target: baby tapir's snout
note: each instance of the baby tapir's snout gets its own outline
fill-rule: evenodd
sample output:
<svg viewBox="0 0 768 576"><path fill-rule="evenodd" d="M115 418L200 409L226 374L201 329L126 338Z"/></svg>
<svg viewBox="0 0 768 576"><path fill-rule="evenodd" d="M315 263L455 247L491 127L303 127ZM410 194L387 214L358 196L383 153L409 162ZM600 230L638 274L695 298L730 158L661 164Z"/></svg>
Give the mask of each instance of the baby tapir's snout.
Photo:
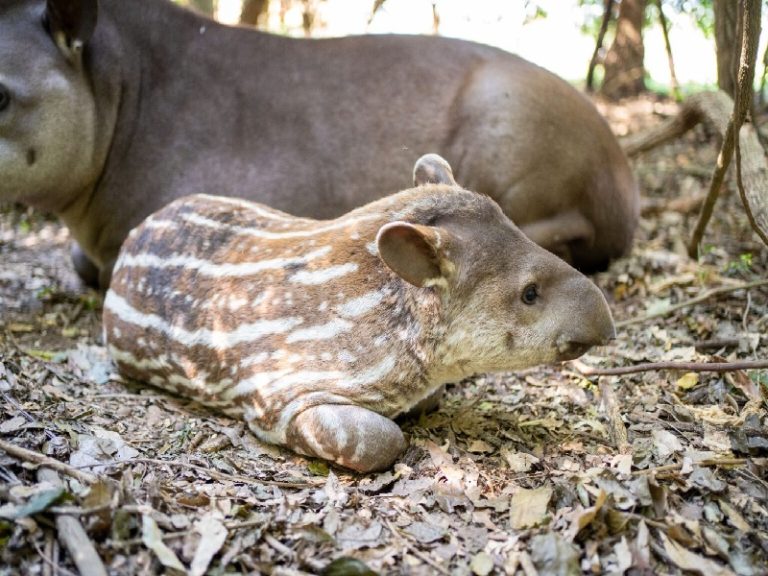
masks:
<svg viewBox="0 0 768 576"><path fill-rule="evenodd" d="M610 311L600 291L584 276L526 238L490 198L459 188L443 158L429 154L418 161L414 170L415 187L362 207L330 222L302 219L246 201L200 195L179 199L146 220L124 243L103 308L105 339L120 371L126 376L162 387L243 418L259 438L363 472L388 468L406 446L404 436L392 419L431 397L444 384L481 372L512 370L574 357L614 336Z"/></svg>
<svg viewBox="0 0 768 576"><path fill-rule="evenodd" d="M616 335L615 328L608 305L601 291L591 282L578 273L563 282L563 292L567 299L563 310L564 324L559 335L556 340L557 348L561 355L560 360L569 360L579 357L592 347L605 344L614 339Z"/></svg>

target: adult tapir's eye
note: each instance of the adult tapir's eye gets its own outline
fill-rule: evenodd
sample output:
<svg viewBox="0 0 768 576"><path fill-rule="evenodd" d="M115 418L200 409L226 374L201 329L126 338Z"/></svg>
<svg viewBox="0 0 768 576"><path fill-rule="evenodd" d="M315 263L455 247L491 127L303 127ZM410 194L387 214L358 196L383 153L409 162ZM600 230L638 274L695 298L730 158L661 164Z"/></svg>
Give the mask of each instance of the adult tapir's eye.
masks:
<svg viewBox="0 0 768 576"><path fill-rule="evenodd" d="M0 82L0 112L4 111L10 104L11 99L9 90L2 84Z"/></svg>
<svg viewBox="0 0 768 576"><path fill-rule="evenodd" d="M535 303L539 296L538 287L534 284L528 284L524 289L522 295L522 301L527 305L531 305Z"/></svg>

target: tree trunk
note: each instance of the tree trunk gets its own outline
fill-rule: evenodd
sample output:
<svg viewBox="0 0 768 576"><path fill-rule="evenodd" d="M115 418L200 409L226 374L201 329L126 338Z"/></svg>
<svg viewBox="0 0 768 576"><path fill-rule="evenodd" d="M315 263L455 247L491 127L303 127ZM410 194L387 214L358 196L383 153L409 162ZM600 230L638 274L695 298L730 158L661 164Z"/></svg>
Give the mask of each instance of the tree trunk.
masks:
<svg viewBox="0 0 768 576"><path fill-rule="evenodd" d="M615 100L623 97L636 96L645 90L644 48L642 34L642 29L646 4L646 0L622 0L620 5L615 39L607 54L604 67L605 73L601 94L610 99Z"/></svg>
<svg viewBox="0 0 768 576"><path fill-rule="evenodd" d="M240 24L256 27L258 27L260 18L266 13L269 4L269 0L244 0L241 11L240 20Z"/></svg>
<svg viewBox="0 0 768 576"><path fill-rule="evenodd" d="M738 62L738 50L739 46L737 40L738 3L734 0L714 0L715 34L717 61L718 87L733 98L735 93L735 81Z"/></svg>

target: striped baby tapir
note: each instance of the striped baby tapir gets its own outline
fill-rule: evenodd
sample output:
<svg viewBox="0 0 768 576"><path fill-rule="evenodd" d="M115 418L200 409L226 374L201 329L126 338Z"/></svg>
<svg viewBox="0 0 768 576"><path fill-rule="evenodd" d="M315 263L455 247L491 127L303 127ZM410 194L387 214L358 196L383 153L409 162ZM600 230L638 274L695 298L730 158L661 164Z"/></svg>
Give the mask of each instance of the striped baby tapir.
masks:
<svg viewBox="0 0 768 576"><path fill-rule="evenodd" d="M262 205L229 198L199 195L180 198L143 221L124 242L104 305L104 335L114 362L125 377L146 382L242 418L258 438L362 472L389 468L407 444L394 419L431 397L446 384L477 373L512 370L574 358L615 336L612 317L601 291L579 272L526 238L490 198L458 187L446 162L437 155L426 155L414 167L415 187L371 203L329 222L298 218Z"/></svg>

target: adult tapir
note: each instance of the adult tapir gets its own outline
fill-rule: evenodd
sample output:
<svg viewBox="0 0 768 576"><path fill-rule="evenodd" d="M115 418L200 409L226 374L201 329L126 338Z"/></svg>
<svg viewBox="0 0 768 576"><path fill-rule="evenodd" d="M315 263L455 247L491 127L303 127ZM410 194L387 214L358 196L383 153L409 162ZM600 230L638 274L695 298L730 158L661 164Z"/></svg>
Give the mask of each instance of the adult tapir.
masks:
<svg viewBox="0 0 768 576"><path fill-rule="evenodd" d="M19 201L61 216L82 250L75 250L78 272L86 272L88 260L97 266L101 285L106 287L121 242L144 217L181 195L204 193L246 197L297 215L328 218L410 185L406 175L416 158L428 151L446 157L466 187L490 195L531 238L584 270L599 268L628 249L638 217L638 193L627 162L608 126L585 96L554 75L518 57L487 46L437 37L369 36L321 40L296 40L218 24L163 0L1 0L0 15L0 200Z"/></svg>

